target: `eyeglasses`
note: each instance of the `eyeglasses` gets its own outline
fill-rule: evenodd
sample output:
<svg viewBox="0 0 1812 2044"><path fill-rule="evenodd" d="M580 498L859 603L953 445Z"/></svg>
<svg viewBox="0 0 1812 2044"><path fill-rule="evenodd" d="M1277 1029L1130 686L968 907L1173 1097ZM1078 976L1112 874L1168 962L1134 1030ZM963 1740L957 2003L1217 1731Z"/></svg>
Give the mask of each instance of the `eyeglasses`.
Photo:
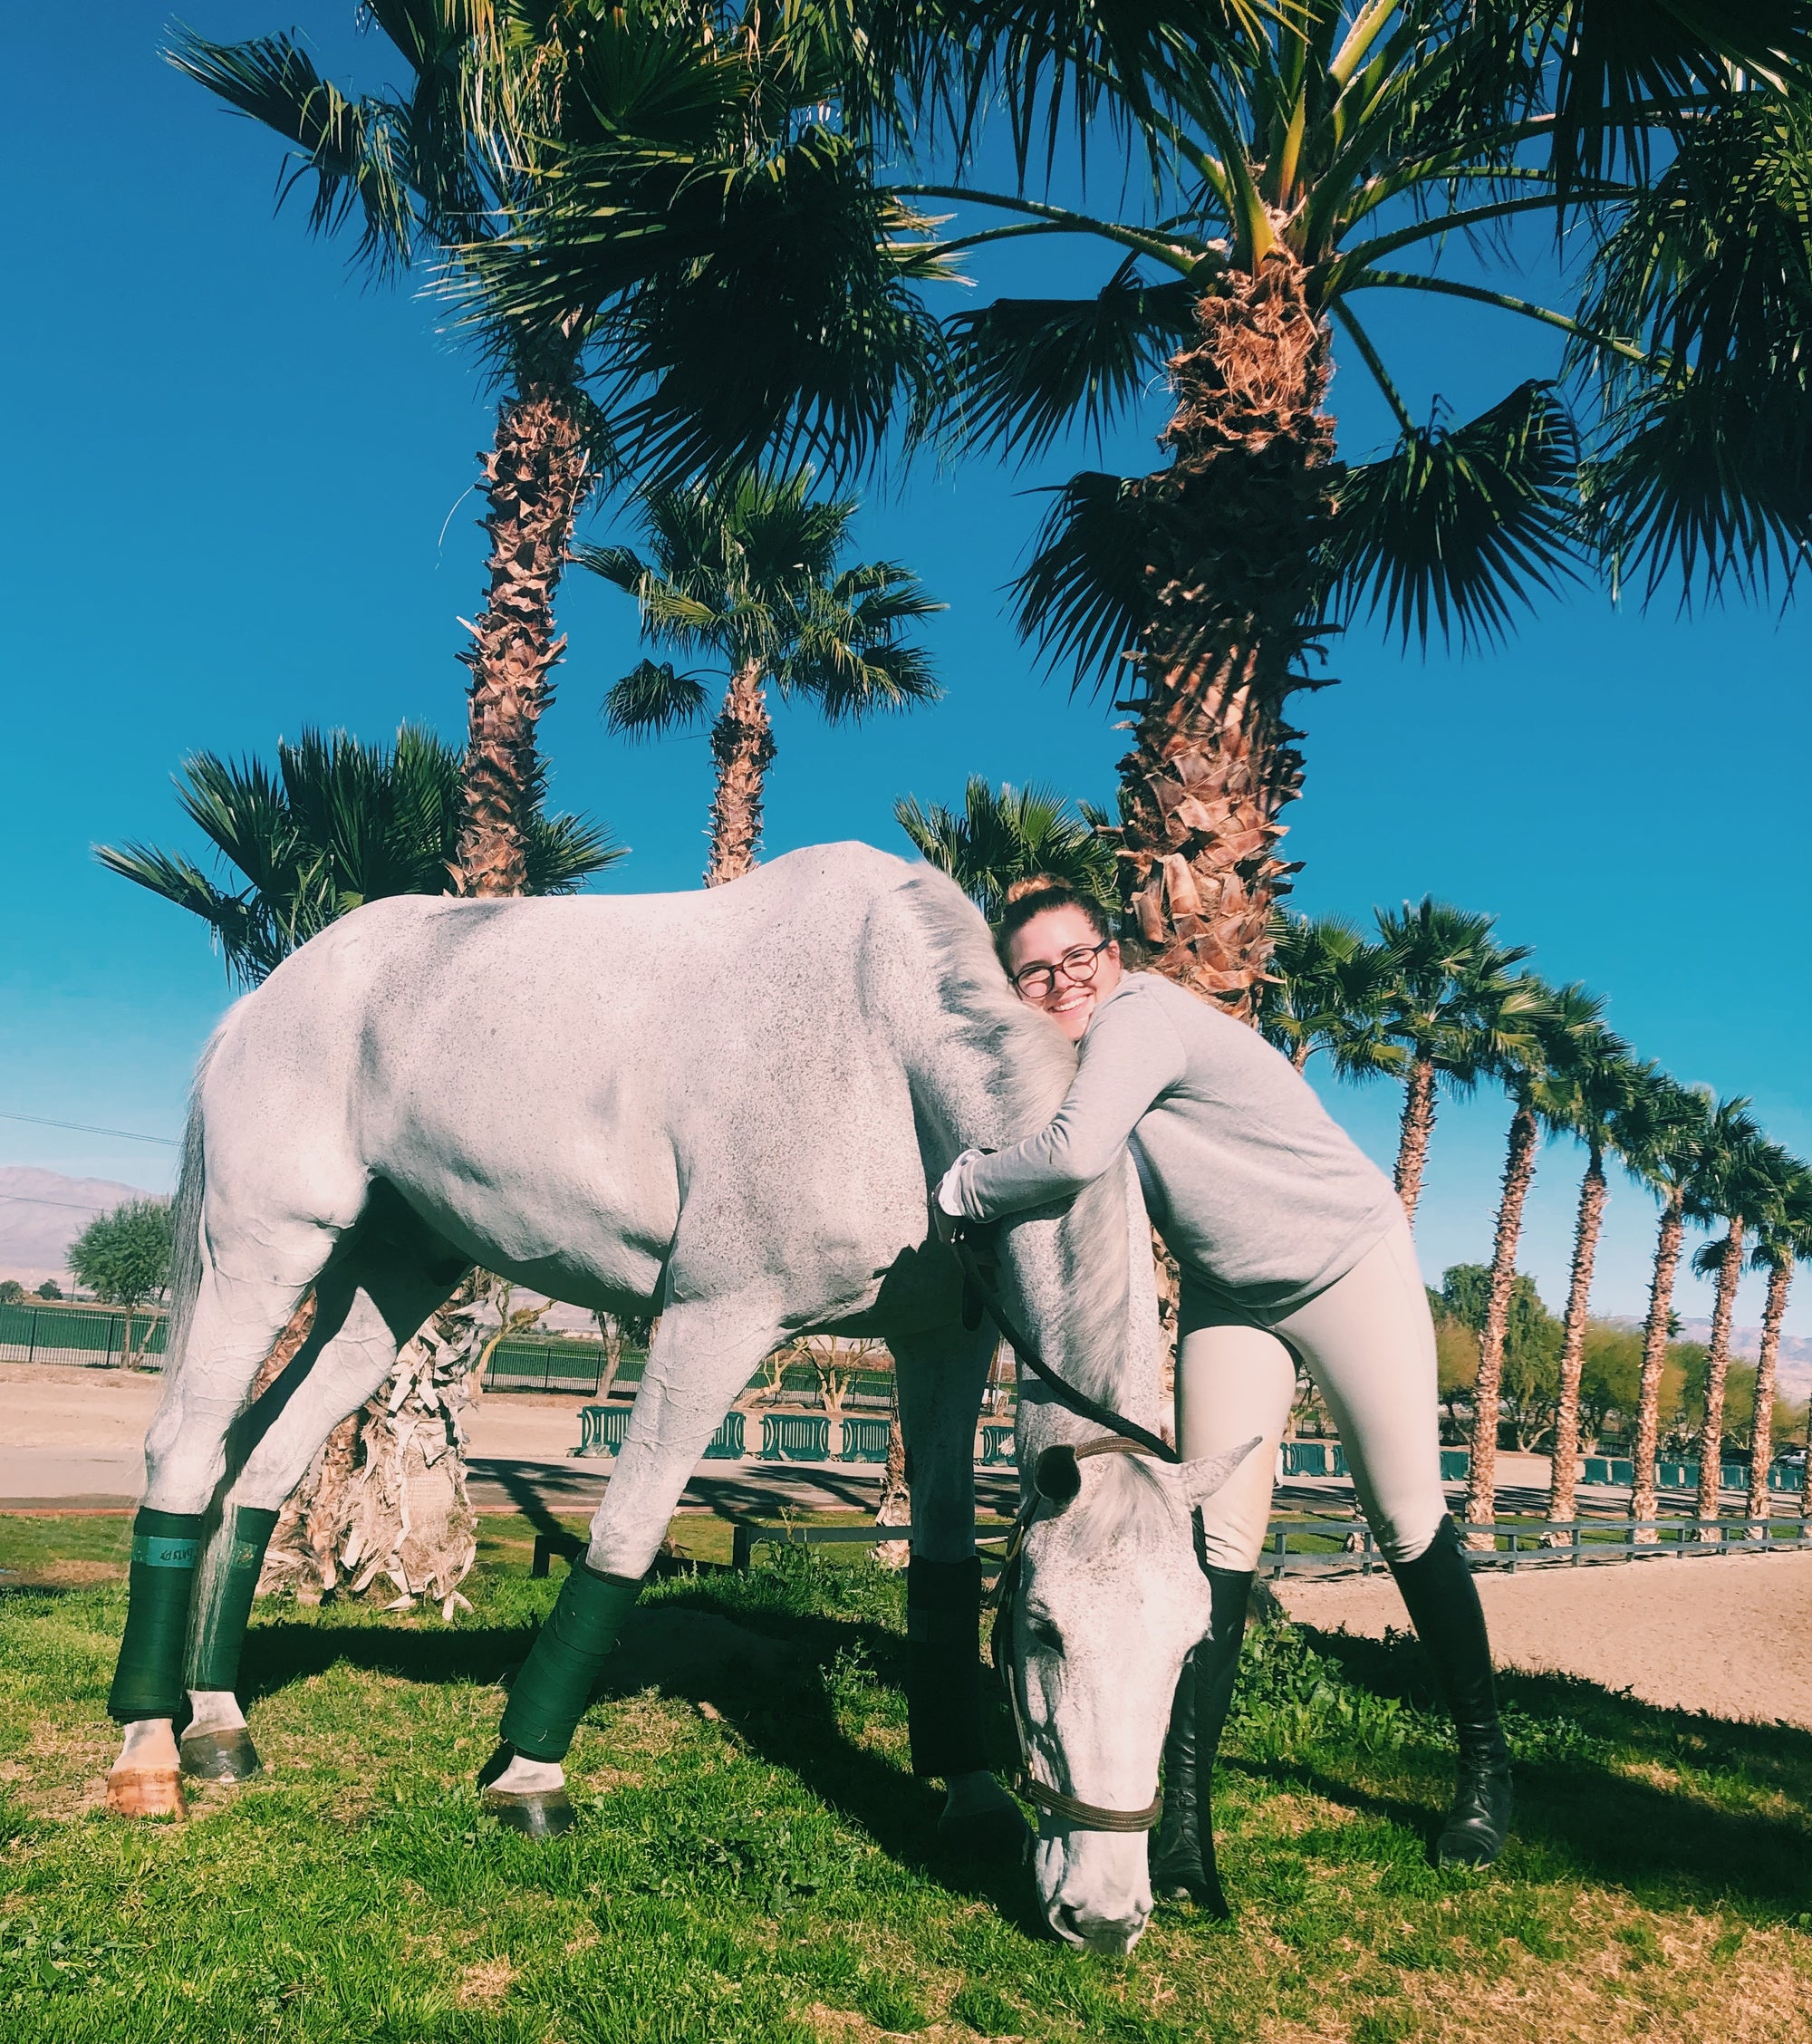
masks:
<svg viewBox="0 0 1812 2044"><path fill-rule="evenodd" d="M1101 955L1113 940L1110 937L1093 947L1077 947L1066 952L1055 963L1036 963L1013 975L1012 983L1023 998L1044 999L1054 991L1058 972L1073 984L1086 985L1094 979Z"/></svg>

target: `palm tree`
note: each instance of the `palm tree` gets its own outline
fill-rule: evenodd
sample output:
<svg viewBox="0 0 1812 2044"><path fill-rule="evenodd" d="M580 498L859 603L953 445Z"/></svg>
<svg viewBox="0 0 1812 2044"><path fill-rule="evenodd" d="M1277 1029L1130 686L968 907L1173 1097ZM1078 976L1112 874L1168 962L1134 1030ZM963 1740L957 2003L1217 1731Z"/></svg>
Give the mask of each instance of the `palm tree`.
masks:
<svg viewBox="0 0 1812 2044"><path fill-rule="evenodd" d="M1505 1086L1514 1103L1473 1398L1474 1427L1466 1509L1468 1522L1488 1529L1474 1541L1489 1549L1495 1543L1489 1530L1495 1519L1495 1465L1503 1367L1523 1212L1536 1170L1538 1143L1546 1119L1542 1112L1544 1089L1571 1071L1601 1026L1603 1002L1575 983L1553 991L1526 973L1519 977L1528 1030L1505 1036L1486 1057L1487 1067Z"/></svg>
<svg viewBox="0 0 1812 2044"><path fill-rule="evenodd" d="M1697 1274L1715 1278L1716 1290L1706 1361L1705 1406L1701 1434L1697 1516L1703 1522L1719 1518L1724 1409L1733 1315L1743 1268L1746 1228L1769 1196L1769 1154L1759 1126L1749 1114L1747 1099L1721 1102L1713 1114L1699 1171L1688 1189L1685 1210L1688 1219L1708 1222L1722 1218L1727 1225L1723 1239L1703 1244L1692 1260Z"/></svg>
<svg viewBox="0 0 1812 2044"><path fill-rule="evenodd" d="M1546 1074L1537 1088L1537 1111L1552 1132L1571 1133L1586 1146L1587 1160L1580 1188L1563 1336L1547 1518L1565 1525L1576 1515L1580 1392L1595 1260L1609 1191L1604 1161L1613 1141L1614 1119L1631 1099L1634 1063L1627 1045L1607 1029L1597 1026L1582 1033L1571 1060L1561 1069Z"/></svg>
<svg viewBox="0 0 1812 2044"><path fill-rule="evenodd" d="M961 813L904 796L895 804L894 817L922 857L955 879L991 922L1005 907L1007 890L1016 882L1044 874L1061 880L1109 911L1117 904L1116 863L1112 845L1103 834L1106 814L1085 801L1073 806L1056 791L1033 782L1017 790L1005 783L997 793L984 777L970 776Z"/></svg>
<svg viewBox="0 0 1812 2044"><path fill-rule="evenodd" d="M1109 267L1096 296L1004 298L951 321L959 436L1026 459L1074 420L1094 429L1133 407L1168 356L1171 465L1150 477L1080 474L1059 491L1019 590L1023 629L1104 681L1130 667L1134 741L1121 766L1127 920L1171 975L1245 1013L1263 983L1274 906L1290 884L1279 812L1299 792L1303 765L1285 711L1333 622L1369 606L1407 636L1499 637L1513 610L1580 569L1579 499L1611 572L1741 573L1771 552L1786 570L1809 526L1804 408L1812 238L1795 204L1808 121L1786 97L1812 49L1812 10L1607 6L1606 0L1393 0L1142 8L964 0L913 7L928 104L953 109L954 175L891 187L902 198L976 207L985 224L943 243L943 253L1063 236L1103 247ZM1575 390L1596 412L1586 457L1557 388L1528 381L1469 422L1418 419L1359 314L1362 293L1428 293L1539 322L1568 337ZM1435 252L1464 235L1479 263L1516 261L1503 236L1520 217L1555 225L1578 217L1605 239L1599 260L1548 304L1441 270ZM1342 470L1325 403L1335 327L1391 406L1401 437L1383 457ZM1107 212L1027 193L1036 158L1050 171L1066 120L1096 157L1111 134ZM1005 101L1020 182L983 186L971 146L989 100ZM1717 289L1701 289L1692 266L1717 268Z"/></svg>
<svg viewBox="0 0 1812 2044"><path fill-rule="evenodd" d="M96 848L101 864L195 914L207 924L231 980L255 987L291 952L353 907L391 895L442 893L458 851L462 824L461 760L458 754L429 730L405 724L392 747L367 746L342 732L304 731L297 742L278 742L275 770L255 759L232 761L205 751L187 759L176 785L179 806L244 882L236 889L215 882L185 854L141 845ZM537 765L530 782L525 848L528 892L565 894L624 856L605 830L580 815L542 814L545 771Z"/></svg>
<svg viewBox="0 0 1812 2044"><path fill-rule="evenodd" d="M574 558L638 600L644 636L658 645L717 654L728 667L728 685L710 735L717 772L707 885L733 880L754 866L761 829L765 779L776 750L766 697L770 684L782 697L809 699L829 723L845 722L939 698L926 652L902 637L902 627L946 607L927 597L910 571L890 561L838 569L857 506L852 500L814 499L809 474L778 482L747 471L730 481L655 493L644 499L641 520L650 562L626 547L581 548ZM608 692L605 713L613 729L650 737L699 721L705 710L705 689L696 676L646 659Z"/></svg>
<svg viewBox="0 0 1812 2044"><path fill-rule="evenodd" d="M560 18L575 16L573 6L555 7L535 32L522 9L472 10L448 0L417 0L371 14L406 72L405 90L348 96L320 76L304 48L288 34L223 44L179 28L165 55L175 67L291 144L296 166L280 185L279 201L306 173L315 180L307 224L317 235L357 227L356 263L379 280L495 232L513 217L546 150L526 147L529 134L558 134L566 97L560 90ZM602 436L576 378L582 323L559 334L494 320L487 335L505 385L491 449L481 458L489 588L461 658L470 670L464 819L452 880L462 892L487 896L527 892L525 842L535 764L535 733L564 641L555 641L553 605L573 523L596 479Z"/></svg>
<svg viewBox="0 0 1812 2044"><path fill-rule="evenodd" d="M1751 1267L1769 1275L1758 1366L1747 1517L1753 1521L1769 1516L1768 1481L1773 1449L1772 1430L1779 1341L1796 1260L1812 1256L1812 1170L1782 1150L1771 1145L1767 1154L1769 1187L1757 1219L1757 1239L1750 1253ZM1802 1492L1802 1511L1812 1506L1812 1498Z"/></svg>
<svg viewBox="0 0 1812 2044"><path fill-rule="evenodd" d="M1439 1090L1468 1095L1495 1058L1528 1040L1536 993L1510 969L1530 955L1527 947L1502 947L1494 940L1495 918L1464 911L1427 897L1417 907L1377 913L1378 928L1392 963L1384 989L1384 1032L1405 1050L1408 1065L1394 1184L1412 1226L1434 1123Z"/></svg>
<svg viewBox="0 0 1812 2044"><path fill-rule="evenodd" d="M1617 1111L1614 1123L1616 1149L1629 1171L1659 1196L1661 1214L1644 1335L1633 1454L1634 1469L1631 1518L1640 1523L1655 1518L1655 1462L1659 1429L1659 1401L1671 1330L1673 1289L1681 1255L1687 1196L1703 1159L1712 1123L1712 1104L1705 1093L1682 1087L1650 1063L1635 1067L1629 1100ZM1653 1530L1637 1530L1633 1536L1638 1544L1654 1544Z"/></svg>
<svg viewBox="0 0 1812 2044"><path fill-rule="evenodd" d="M1401 1075L1408 1061L1403 1046L1387 1039L1387 995L1396 967L1389 945L1368 942L1354 924L1335 916L1312 918L1281 914L1275 934L1271 973L1261 990L1257 1019L1262 1034L1301 1074L1316 1050L1326 1051L1341 1078L1360 1079L1383 1075Z"/></svg>
<svg viewBox="0 0 1812 2044"><path fill-rule="evenodd" d="M554 603L576 519L599 477L639 459L671 480L705 458L692 427L667 431L677 413L708 415L716 447L734 444L745 459L819 444L834 467L872 436L900 390L927 377L934 332L908 283L938 268L913 246L909 216L850 173L851 148L823 119L842 89L841 43L808 7L777 20L691 12L642 0L604 10L593 0L410 1L369 10L403 71L404 89L348 96L323 78L292 34L222 44L180 30L167 53L176 67L293 145L280 196L312 178L311 230L358 229L355 262L381 280L429 258L462 331L477 338L503 387L495 438L481 471L489 546L487 598L470 628L466 805L456 878L460 892L523 892L536 732L565 643L554 636ZM528 225L562 169L582 161L589 274L557 277L534 246ZM830 373L835 350L806 337L848 317L893 363L883 393ZM723 283L712 255L725 246L759 255L746 305L719 307L705 362L699 320ZM761 318L785 309L790 342L784 388L753 352ZM517 256L552 295L525 304L500 287ZM587 365L605 374L608 420L581 374ZM643 400L627 409L615 396L646 385ZM675 362L675 334L699 358Z"/></svg>

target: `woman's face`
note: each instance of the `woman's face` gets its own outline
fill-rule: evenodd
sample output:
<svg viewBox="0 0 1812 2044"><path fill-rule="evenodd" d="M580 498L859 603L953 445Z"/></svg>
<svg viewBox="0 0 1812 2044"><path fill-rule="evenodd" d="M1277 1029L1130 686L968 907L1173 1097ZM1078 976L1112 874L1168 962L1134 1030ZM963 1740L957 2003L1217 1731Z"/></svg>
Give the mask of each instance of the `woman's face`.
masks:
<svg viewBox="0 0 1812 2044"><path fill-rule="evenodd" d="M1007 969L1022 1000L1050 1016L1074 1043L1081 1040L1097 1003L1112 992L1123 976L1118 941L1108 940L1104 945L1085 913L1074 906L1065 906L1044 911L1021 927L1008 942Z"/></svg>

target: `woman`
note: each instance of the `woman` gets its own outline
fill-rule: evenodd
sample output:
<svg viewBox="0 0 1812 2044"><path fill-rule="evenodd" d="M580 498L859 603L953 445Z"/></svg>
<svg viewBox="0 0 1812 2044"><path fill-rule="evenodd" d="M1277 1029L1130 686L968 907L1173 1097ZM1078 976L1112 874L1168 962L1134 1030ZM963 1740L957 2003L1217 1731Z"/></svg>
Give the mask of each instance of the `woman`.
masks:
<svg viewBox="0 0 1812 2044"><path fill-rule="evenodd" d="M1289 1418L1298 1364L1315 1384L1337 1423L1357 1492L1452 1711L1459 1739L1459 1788L1436 1846L1440 1863L1483 1866L1497 1858L1508 1834L1512 1796L1482 1610L1440 1484L1435 1341L1408 1225L1391 1185L1322 1108L1309 1085L1253 1030L1156 975L1127 971L1100 909L1063 883L1044 876L1015 885L998 935L1001 959L1022 999L1046 1013L1081 1049L1075 1081L1051 1124L1008 1151L961 1155L938 1188L943 1211L983 1223L1066 1196L1112 1167L1130 1141L1151 1213L1182 1271L1176 1385L1178 1446L1187 1459L1218 1454L1258 1434L1265 1442L1201 1511L1212 1599L1211 1633L1186 1663L1165 1750L1164 1817L1153 1850L1153 1887L1226 1912L1215 1869L1207 1789L1231 1694L1250 1586L1267 1532L1276 1449Z"/></svg>

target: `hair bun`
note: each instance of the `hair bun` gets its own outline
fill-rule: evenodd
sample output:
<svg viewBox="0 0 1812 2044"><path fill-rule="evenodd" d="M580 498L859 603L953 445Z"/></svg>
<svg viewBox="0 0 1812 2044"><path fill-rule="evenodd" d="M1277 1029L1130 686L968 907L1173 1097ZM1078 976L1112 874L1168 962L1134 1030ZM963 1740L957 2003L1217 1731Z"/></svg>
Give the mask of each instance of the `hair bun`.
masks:
<svg viewBox="0 0 1812 2044"><path fill-rule="evenodd" d="M1033 893L1055 891L1071 892L1070 884L1058 877L1048 873L1039 873L1017 879L1009 883L1003 897L1003 904L1007 906Z"/></svg>

